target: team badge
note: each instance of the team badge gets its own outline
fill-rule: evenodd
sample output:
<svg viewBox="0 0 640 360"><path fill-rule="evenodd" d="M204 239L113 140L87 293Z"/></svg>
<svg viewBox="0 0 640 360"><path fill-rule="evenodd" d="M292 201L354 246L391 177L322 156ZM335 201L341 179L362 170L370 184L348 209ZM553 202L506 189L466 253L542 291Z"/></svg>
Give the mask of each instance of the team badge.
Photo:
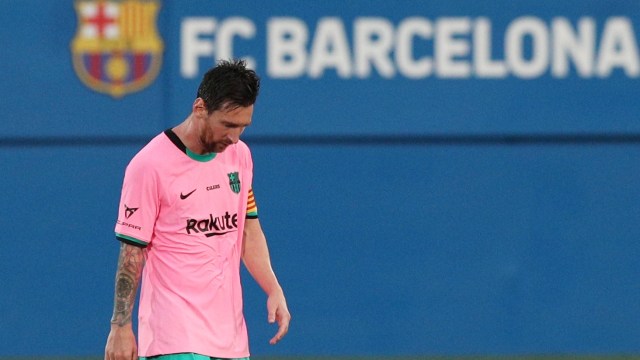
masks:
<svg viewBox="0 0 640 360"><path fill-rule="evenodd" d="M229 180L229 184L232 191L237 194L240 192L240 184L239 173L237 172L231 172L233 173L228 173Z"/></svg>
<svg viewBox="0 0 640 360"><path fill-rule="evenodd" d="M77 33L71 43L73 65L76 73L84 84L96 91L118 98L146 87L154 81L160 70L162 59L163 43L156 27L157 16L160 8L159 0L75 0L75 7L78 19Z"/></svg>

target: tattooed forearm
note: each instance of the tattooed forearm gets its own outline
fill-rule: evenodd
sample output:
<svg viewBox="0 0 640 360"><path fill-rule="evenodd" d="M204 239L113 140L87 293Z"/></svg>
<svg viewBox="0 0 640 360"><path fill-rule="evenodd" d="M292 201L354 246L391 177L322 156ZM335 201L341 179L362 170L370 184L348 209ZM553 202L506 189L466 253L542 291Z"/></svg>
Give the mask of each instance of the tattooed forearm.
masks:
<svg viewBox="0 0 640 360"><path fill-rule="evenodd" d="M144 263L144 259L141 248L123 243L121 245L116 277L114 307L111 323L121 326L131 323L133 307L135 300L140 277Z"/></svg>

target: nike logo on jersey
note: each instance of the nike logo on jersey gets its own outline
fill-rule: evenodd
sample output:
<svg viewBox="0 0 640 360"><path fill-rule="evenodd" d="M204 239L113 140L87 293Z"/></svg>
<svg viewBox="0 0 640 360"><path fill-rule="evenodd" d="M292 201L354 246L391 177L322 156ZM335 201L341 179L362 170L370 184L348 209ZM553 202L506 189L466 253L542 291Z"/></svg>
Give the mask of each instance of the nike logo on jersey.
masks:
<svg viewBox="0 0 640 360"><path fill-rule="evenodd" d="M186 194L182 194L181 192L180 197L181 200L185 200L187 198L197 190L198 189L195 189L190 192Z"/></svg>

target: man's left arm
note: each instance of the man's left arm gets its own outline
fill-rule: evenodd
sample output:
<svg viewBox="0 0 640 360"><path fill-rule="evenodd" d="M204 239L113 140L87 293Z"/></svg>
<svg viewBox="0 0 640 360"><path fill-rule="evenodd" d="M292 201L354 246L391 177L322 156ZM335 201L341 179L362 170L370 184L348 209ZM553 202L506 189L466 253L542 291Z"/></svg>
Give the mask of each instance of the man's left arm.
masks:
<svg viewBox="0 0 640 360"><path fill-rule="evenodd" d="M275 344L283 338L288 331L291 316L287 307L286 300L282 289L272 268L266 239L259 222L256 217L255 219L246 219L244 231L243 252L242 258L246 268L259 285L268 296L267 305L269 323L277 322L279 327L278 331L274 337L270 340L270 344Z"/></svg>

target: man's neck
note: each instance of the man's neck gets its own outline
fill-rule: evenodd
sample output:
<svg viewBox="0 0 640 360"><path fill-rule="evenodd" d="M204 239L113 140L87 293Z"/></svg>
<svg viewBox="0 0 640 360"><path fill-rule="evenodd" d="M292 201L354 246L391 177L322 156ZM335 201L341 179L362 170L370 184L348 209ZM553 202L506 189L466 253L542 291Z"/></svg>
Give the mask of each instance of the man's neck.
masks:
<svg viewBox="0 0 640 360"><path fill-rule="evenodd" d="M183 122L172 129L173 131L188 149L192 152L196 154L202 154L203 149L199 143L195 127L193 121L192 114L183 121Z"/></svg>

